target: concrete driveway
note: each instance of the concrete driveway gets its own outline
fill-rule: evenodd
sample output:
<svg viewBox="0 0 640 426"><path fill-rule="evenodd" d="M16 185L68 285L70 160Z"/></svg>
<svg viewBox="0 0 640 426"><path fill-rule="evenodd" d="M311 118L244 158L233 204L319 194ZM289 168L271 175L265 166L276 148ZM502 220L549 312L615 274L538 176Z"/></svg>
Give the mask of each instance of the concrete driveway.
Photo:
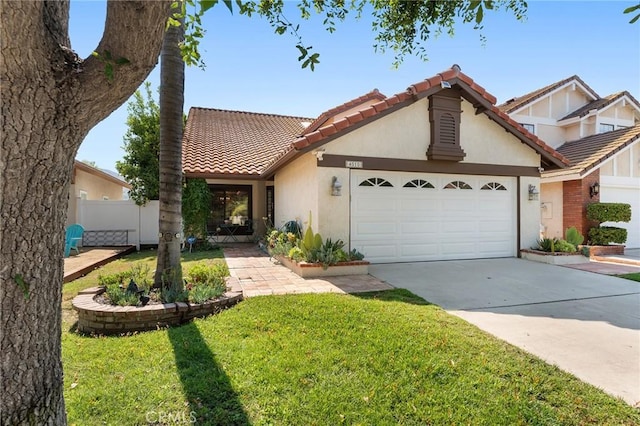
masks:
<svg viewBox="0 0 640 426"><path fill-rule="evenodd" d="M636 406L640 405L640 283L619 278L513 258L502 259L385 264L370 265L369 273L395 286L407 289L484 330L549 362L587 382Z"/></svg>

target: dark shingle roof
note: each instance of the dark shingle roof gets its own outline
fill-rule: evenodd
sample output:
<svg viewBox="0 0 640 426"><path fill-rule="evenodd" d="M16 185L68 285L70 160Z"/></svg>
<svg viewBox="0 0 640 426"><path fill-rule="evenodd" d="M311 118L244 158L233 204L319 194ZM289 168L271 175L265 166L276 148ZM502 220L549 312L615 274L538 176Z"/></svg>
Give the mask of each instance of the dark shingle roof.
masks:
<svg viewBox="0 0 640 426"><path fill-rule="evenodd" d="M631 127L594 135L583 138L575 141L567 142L556 150L570 160L570 167L562 170L546 172L542 175L545 177L551 177L576 174L585 175L595 167L607 160L621 150L640 139L640 124Z"/></svg>
<svg viewBox="0 0 640 426"><path fill-rule="evenodd" d="M604 98L598 99L569 114L561 119L560 121L563 120L576 117L582 117L588 114L592 110L600 110L617 101L621 98L625 96L632 102L635 103L636 107L640 109L640 104L628 91L618 92L619 93L612 94Z"/></svg>
<svg viewBox="0 0 640 426"><path fill-rule="evenodd" d="M305 125L314 120L309 118L226 110L193 107L190 110L183 139L183 171L188 176L214 177L221 175L258 176L273 158L278 156L289 148L293 140L304 131Z"/></svg>
<svg viewBox="0 0 640 426"><path fill-rule="evenodd" d="M557 89L573 81L580 83L594 98L598 99L601 97L581 79L576 75L573 76L549 85L524 95L517 97L511 99L502 104L497 106L500 110L508 114L509 114L527 104L532 102Z"/></svg>

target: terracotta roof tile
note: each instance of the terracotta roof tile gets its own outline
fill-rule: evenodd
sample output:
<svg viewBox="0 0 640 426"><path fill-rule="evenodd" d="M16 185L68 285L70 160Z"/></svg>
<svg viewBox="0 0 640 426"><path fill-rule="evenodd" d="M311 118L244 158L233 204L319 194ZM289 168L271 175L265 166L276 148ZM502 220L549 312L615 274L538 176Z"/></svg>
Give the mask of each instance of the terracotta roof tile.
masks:
<svg viewBox="0 0 640 426"><path fill-rule="evenodd" d="M332 133L333 137L341 132L348 131L350 127L366 119L375 119L381 112L400 105L405 102L414 100L421 95L428 95L441 89L441 81L448 80L454 84L461 82L468 86L468 91L472 92L477 97L490 104L490 111L502 122L509 125L514 129L516 136L523 138L537 151L555 159L555 166L561 167L569 164L568 160L553 149L536 136L529 132L511 118L504 112L495 106L496 98L475 82L469 77L462 73L456 64L452 68L430 78L409 86L407 90L389 97L382 101L346 116L346 125L341 124L339 130L335 125L337 132ZM299 137L294 144L295 149L302 149L321 142L325 139L325 136L319 137L320 133L316 131ZM385 108L382 103L386 104Z"/></svg>
<svg viewBox="0 0 640 426"><path fill-rule="evenodd" d="M364 95L349 101L343 104L330 109L324 112L309 125L302 134L307 134L317 130L333 117L365 103L377 100L382 102L386 97L377 90L379 89L375 89Z"/></svg>
<svg viewBox="0 0 640 426"><path fill-rule="evenodd" d="M599 99L601 97L583 81L576 74L570 77L521 96L513 98L498 106L499 109L507 113L510 113L535 100L573 81L580 83L595 99Z"/></svg>
<svg viewBox="0 0 640 426"><path fill-rule="evenodd" d="M617 152L640 139L640 124L631 127L589 136L575 141L567 142L558 148L558 152L564 155L570 162L570 168L557 171L545 172L543 176L548 177L577 174L584 175L594 168L608 159Z"/></svg>
<svg viewBox="0 0 640 426"><path fill-rule="evenodd" d="M183 170L187 176L191 175L212 176L224 174L243 175L259 175L274 156L278 156L290 149L291 143L304 129L303 122L313 120L308 118L215 109L192 107L190 111L183 139Z"/></svg>
<svg viewBox="0 0 640 426"><path fill-rule="evenodd" d="M255 176L271 173L284 158L302 150L332 139L375 119L440 90L443 78L453 85L458 85L468 99L485 106L483 110L507 130L535 149L547 159L552 158L554 167L568 164L568 160L521 126L495 105L496 98L460 71L456 64L451 69L412 85L405 91L386 98L376 90L325 112L306 129L302 122L311 120L307 118L200 108L192 108L186 126L183 147L183 167L187 175L217 176L224 174ZM337 115L342 115L353 110L348 115L335 119Z"/></svg>

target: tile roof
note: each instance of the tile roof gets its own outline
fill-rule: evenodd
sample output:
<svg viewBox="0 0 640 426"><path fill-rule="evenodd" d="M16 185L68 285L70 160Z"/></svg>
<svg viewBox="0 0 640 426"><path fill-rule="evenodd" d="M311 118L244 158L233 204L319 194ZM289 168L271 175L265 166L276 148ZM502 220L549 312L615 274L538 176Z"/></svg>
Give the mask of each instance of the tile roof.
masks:
<svg viewBox="0 0 640 426"><path fill-rule="evenodd" d="M270 175L289 160L377 119L435 93L443 89L440 83L445 82L460 89L463 97L473 104L478 113L483 113L514 135L541 155L543 166L548 169L562 168L569 164L567 159L524 128L496 106L496 98L462 72L459 66L455 66L430 78L409 86L405 91L386 98L376 90L325 112L316 119L191 107L183 140L183 170L187 176L218 177L233 175L240 177L264 177ZM313 123L305 128L304 121ZM339 115L352 111L343 117Z"/></svg>
<svg viewBox="0 0 640 426"><path fill-rule="evenodd" d="M534 101L555 90L573 81L580 83L595 99L600 99L599 95L581 79L576 74L570 77L521 96L513 98L498 106L500 110L508 114L509 114L527 104Z"/></svg>
<svg viewBox="0 0 640 426"><path fill-rule="evenodd" d="M241 177L258 177L270 161L289 149L292 141L305 130L305 124L314 120L309 118L226 110L191 107L183 139L183 171L187 176L214 177L234 175Z"/></svg>
<svg viewBox="0 0 640 426"><path fill-rule="evenodd" d="M608 106L622 98L626 96L629 100L635 104L638 109L640 109L640 104L628 91L618 92L619 93L612 94L604 98L598 99L569 114L561 119L559 121L563 120L576 117L582 117L588 114L592 110L599 110L604 108Z"/></svg>
<svg viewBox="0 0 640 426"><path fill-rule="evenodd" d="M349 110L368 102L381 101L387 98L377 90L379 89L373 89L372 91L364 95L333 108L324 112L307 127L303 133L304 134L310 133L316 130L332 118Z"/></svg>
<svg viewBox="0 0 640 426"><path fill-rule="evenodd" d="M543 173L543 177L552 177L577 174L583 176L624 148L640 139L640 124L635 126L590 136L574 141L568 142L559 147L558 151L570 160L570 167L562 170L546 172Z"/></svg>
<svg viewBox="0 0 640 426"><path fill-rule="evenodd" d="M304 134L293 143L293 148L297 150L308 150L327 142L336 137L389 113L443 89L440 84L446 80L451 86L458 85L463 91L463 95L478 108L482 111L541 154L547 165L552 168L563 167L569 164L568 160L550 147L536 136L529 132L505 113L495 106L496 98L462 72L459 66L455 65L452 68L411 86L405 91L392 96L357 111L318 129L309 133Z"/></svg>

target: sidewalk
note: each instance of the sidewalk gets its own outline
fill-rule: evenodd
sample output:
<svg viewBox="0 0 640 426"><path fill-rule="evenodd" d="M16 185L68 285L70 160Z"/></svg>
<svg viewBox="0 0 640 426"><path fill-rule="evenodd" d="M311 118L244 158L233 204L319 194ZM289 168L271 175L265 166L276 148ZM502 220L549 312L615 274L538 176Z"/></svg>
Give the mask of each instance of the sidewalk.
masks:
<svg viewBox="0 0 640 426"><path fill-rule="evenodd" d="M564 265L565 266L573 269L577 269L607 275L617 275L633 273L640 273L640 249L626 249L624 255L616 255L598 256L582 264Z"/></svg>

